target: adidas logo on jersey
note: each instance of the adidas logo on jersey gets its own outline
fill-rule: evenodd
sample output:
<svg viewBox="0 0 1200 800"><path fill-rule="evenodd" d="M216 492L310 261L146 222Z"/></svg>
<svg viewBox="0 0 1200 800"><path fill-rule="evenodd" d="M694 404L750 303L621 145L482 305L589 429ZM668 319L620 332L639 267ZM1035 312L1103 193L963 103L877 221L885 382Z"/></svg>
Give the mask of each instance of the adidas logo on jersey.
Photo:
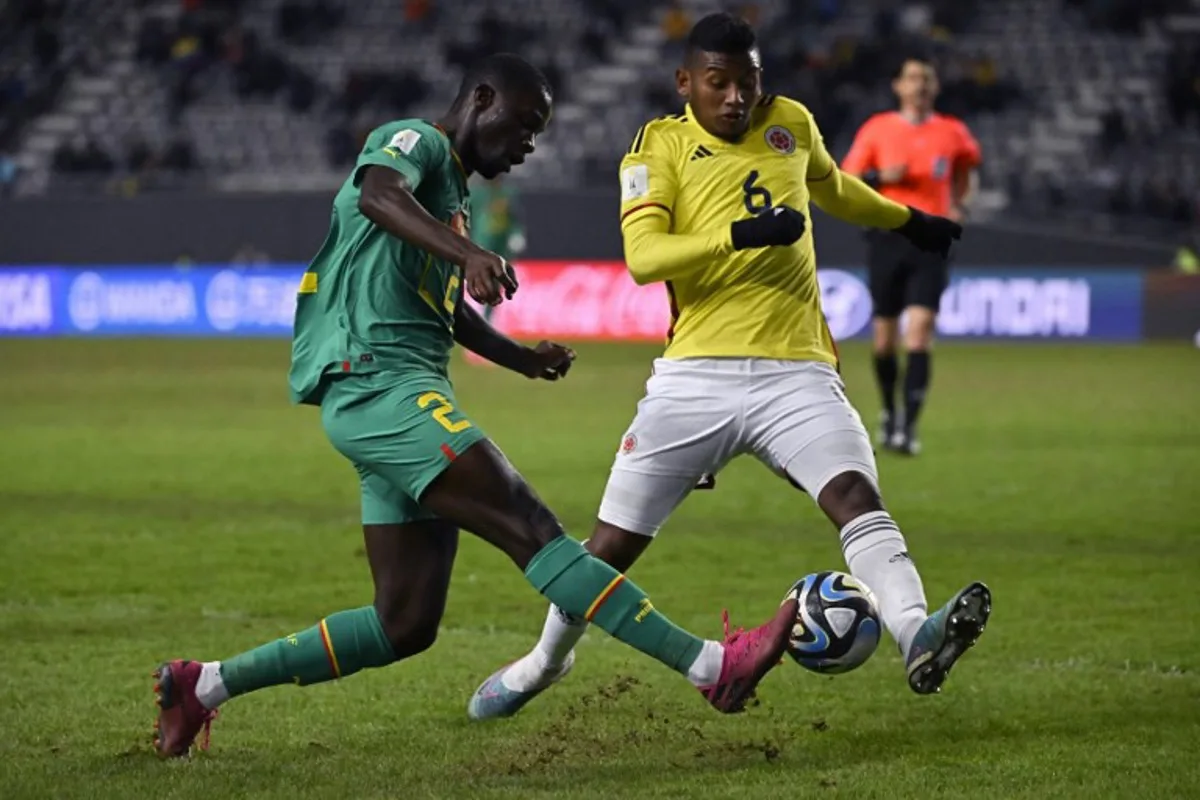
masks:
<svg viewBox="0 0 1200 800"><path fill-rule="evenodd" d="M698 145L692 156L688 160L693 161L712 156L713 154L709 149L702 145Z"/></svg>

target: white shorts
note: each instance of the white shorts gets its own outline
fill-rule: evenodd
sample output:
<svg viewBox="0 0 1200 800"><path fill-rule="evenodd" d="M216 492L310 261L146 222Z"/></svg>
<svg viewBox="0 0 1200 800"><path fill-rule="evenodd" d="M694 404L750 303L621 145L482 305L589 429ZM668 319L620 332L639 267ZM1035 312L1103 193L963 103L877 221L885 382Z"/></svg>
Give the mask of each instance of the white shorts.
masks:
<svg viewBox="0 0 1200 800"><path fill-rule="evenodd" d="M634 533L653 536L703 475L716 473L737 455L751 454L777 474L790 479L815 500L829 481L843 472L860 472L877 485L877 470L871 442L860 416L846 398L844 384L834 367L823 363L740 358L666 360L656 359L645 397L639 402L635 419L621 441L599 510L599 520Z"/></svg>

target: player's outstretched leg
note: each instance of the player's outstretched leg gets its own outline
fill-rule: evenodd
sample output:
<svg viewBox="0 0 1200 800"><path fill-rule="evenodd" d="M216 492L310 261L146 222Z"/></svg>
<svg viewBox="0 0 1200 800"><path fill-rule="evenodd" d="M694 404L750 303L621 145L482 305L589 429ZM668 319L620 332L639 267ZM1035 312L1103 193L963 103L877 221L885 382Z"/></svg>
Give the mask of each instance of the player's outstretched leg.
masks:
<svg viewBox="0 0 1200 800"><path fill-rule="evenodd" d="M574 665L574 649L588 627L587 619L569 614L552 603L548 611L542 634L532 651L521 658L500 668L478 687L468 703L468 717L477 720L511 717L540 694L566 676ZM591 538L584 544L588 551L621 573L627 571L651 543L651 537L630 532L598 520Z"/></svg>
<svg viewBox="0 0 1200 800"><path fill-rule="evenodd" d="M715 708L727 713L741 710L759 682L782 657L796 609L794 603L785 604L766 624L752 630L727 636L725 642L705 641L680 628L654 608L644 592L622 574L589 553L580 542L568 537L552 514L491 442L484 439L463 452L428 488L421 498L422 507L471 531L503 550L523 571L533 587L566 612L591 622L615 637L686 676Z"/></svg>
<svg viewBox="0 0 1200 800"><path fill-rule="evenodd" d="M910 687L921 695L937 692L953 665L972 646L984 630L990 610L990 593L982 583L972 583L954 596L942 609L929 616L921 579L909 554L904 537L895 522L884 508L874 481L859 472L845 472L832 479L820 491L818 501L822 509L839 528L843 553L852 574L870 587L878 599L882 618L905 660Z"/></svg>
<svg viewBox="0 0 1200 800"><path fill-rule="evenodd" d="M231 698L271 686L290 684L307 685L345 677L366 668L381 667L424 651L432 645L444 610L447 590L457 548L458 532L454 525L436 519L399 524L364 525L365 545L376 591L373 605L328 615L316 625L225 660L206 662L177 660L162 664L155 672L157 701L160 709L156 725L155 748L163 756L185 756L202 730L206 732L219 706Z"/></svg>

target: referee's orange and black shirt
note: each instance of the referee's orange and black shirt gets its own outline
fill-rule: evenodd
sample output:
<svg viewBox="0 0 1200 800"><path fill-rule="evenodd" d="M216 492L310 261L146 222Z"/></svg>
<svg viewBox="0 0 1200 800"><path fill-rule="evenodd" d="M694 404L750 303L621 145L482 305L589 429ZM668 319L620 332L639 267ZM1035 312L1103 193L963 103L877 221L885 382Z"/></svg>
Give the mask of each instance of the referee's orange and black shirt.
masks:
<svg viewBox="0 0 1200 800"><path fill-rule="evenodd" d="M883 170L902 165L906 168L902 181L882 186L879 191L891 200L914 207L929 214L944 216L951 210L953 177L956 173L977 167L981 162L980 146L964 123L955 117L933 113L917 123L896 111L875 114L863 124L842 164L842 169L849 174L862 175L873 170Z"/></svg>

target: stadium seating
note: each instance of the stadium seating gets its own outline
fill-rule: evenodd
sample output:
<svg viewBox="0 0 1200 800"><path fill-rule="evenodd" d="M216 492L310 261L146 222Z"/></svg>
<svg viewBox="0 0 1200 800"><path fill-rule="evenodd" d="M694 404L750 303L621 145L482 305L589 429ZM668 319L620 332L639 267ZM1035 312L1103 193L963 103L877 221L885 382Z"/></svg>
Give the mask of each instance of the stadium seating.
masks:
<svg viewBox="0 0 1200 800"><path fill-rule="evenodd" d="M24 125L17 155L21 193L94 189L97 185L133 189L202 185L231 191L326 190L341 181L345 161L372 123L392 114L436 115L457 84L464 58L499 44L554 68L558 102L554 123L518 180L543 188L585 188L610 179L614 163L641 122L670 103L673 48L663 14L694 20L713 4L702 0L649 3L608 0L603 14L585 0L511 0L503 4L503 28L496 31L493 5L472 0L433 0L426 18L408 19L405 3L388 0L342 2L340 20L300 34L282 29L281 11L292 0L144 1L103 3L95 13L67 13L61 18L62 60L73 68L52 109ZM987 205L1042 214L1057 209L1075 214L1121 210L1120 195L1138 195L1130 205L1141 208L1141 180L1148 179L1150 192L1173 192L1194 204L1200 173L1200 123L1183 130L1172 121L1163 77L1174 31L1200 30L1200 0L1157 3L1178 13L1144 20L1138 33L1096 29L1085 22L1087 0L991 0L949 6L932 1L896 4L901 29L919 28L935 43L965 83L993 80L970 76L981 62L1021 99L984 110L971 105L966 113L988 156L984 171ZM810 98L811 86L785 57L818 59L821 69L879 38L877 6L853 1L806 4L815 11L801 14L785 0L768 0L754 4L776 87L816 104L834 149L843 152L856 122L889 103L888 86L875 69L869 82L815 80L825 98ZM241 6L241 17L222 17L219 52L204 69L177 29L185 7ZM234 63L246 47L237 32L254 32L260 51L281 57L280 91L249 93ZM365 70L418 79L401 97L346 108L348 80ZM64 146L89 140L113 157L113 169L82 174L51 169ZM159 64L142 57L147 19L170 31L175 52ZM954 34L939 29L939 13L953 7L969 9ZM125 162L135 143L153 154L154 169L130 168ZM91 46L85 69L79 52ZM336 139L343 156L332 156Z"/></svg>

